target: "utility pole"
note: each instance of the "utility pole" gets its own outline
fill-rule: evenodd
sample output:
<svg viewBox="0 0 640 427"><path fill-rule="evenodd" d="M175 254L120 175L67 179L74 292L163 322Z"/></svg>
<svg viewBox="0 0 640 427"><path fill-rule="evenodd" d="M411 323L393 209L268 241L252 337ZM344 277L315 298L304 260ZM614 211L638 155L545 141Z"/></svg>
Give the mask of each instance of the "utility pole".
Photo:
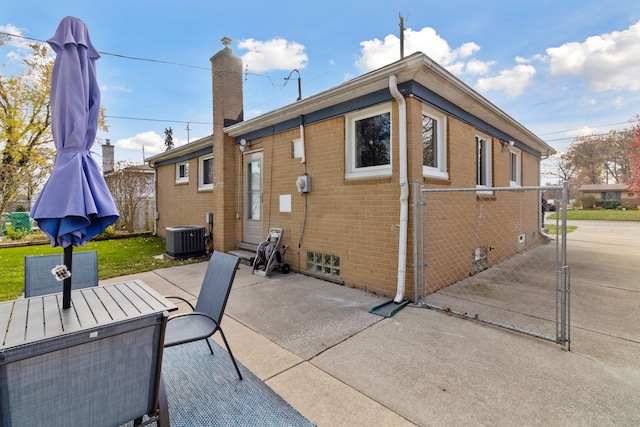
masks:
<svg viewBox="0 0 640 427"><path fill-rule="evenodd" d="M404 24L404 19L400 13L399 11L399 15L400 23L399 21L400 33L400 59L404 59L404 29L405 31Z"/></svg>
<svg viewBox="0 0 640 427"><path fill-rule="evenodd" d="M190 140L190 133L189 122L187 122L187 127L185 129L187 132L187 141L189 144Z"/></svg>

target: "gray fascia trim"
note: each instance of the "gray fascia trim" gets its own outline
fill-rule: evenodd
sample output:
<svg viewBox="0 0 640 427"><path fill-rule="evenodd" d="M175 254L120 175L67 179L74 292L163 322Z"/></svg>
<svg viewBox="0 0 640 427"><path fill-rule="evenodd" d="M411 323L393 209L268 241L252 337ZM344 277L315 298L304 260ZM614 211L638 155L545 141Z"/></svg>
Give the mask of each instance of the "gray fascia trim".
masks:
<svg viewBox="0 0 640 427"><path fill-rule="evenodd" d="M541 159L542 153L532 148L528 145L511 136L480 119L425 87L415 82L406 82L398 86L403 94L407 92L412 94L419 99L472 126L487 134L498 138L504 141L514 141L515 147Z"/></svg>
<svg viewBox="0 0 640 427"><path fill-rule="evenodd" d="M540 159L541 153L515 138L490 125L413 80L398 85L400 92L405 96L413 95L425 102L466 123L488 134L506 141L514 140L516 147ZM304 115L304 124L311 124L371 106L390 101L393 99L388 89L385 89L322 109ZM235 140L237 145L243 139L249 141L295 128L300 125L300 118L295 118L249 133L237 136Z"/></svg>
<svg viewBox="0 0 640 427"><path fill-rule="evenodd" d="M311 124L339 116L374 105L390 101L393 99L388 89L381 90L344 102L314 111L304 115L303 120L305 125ZM296 117L255 131L240 135L235 137L235 143L239 145L241 138L249 141L293 129L299 127L301 123L301 117Z"/></svg>
<svg viewBox="0 0 640 427"><path fill-rule="evenodd" d="M194 152L188 153L181 156L169 159L153 162L153 167L156 168L173 164L184 162L194 158L200 157L209 154L213 153L213 148L211 145L210 147L204 148Z"/></svg>
<svg viewBox="0 0 640 427"><path fill-rule="evenodd" d="M492 129L505 129L502 134L511 133L519 137L508 138L519 144L521 148L527 147L534 152L543 155L550 155L556 152L553 148L511 117L423 53L417 52L410 56L377 70L368 73L349 81L260 116L224 128L224 132L238 141L243 138L248 139L273 133L279 125L286 122L297 123L294 117L304 117L306 124L320 119L306 119L324 113L324 118L332 117L327 112L344 102L348 103L364 98L378 91L388 91L388 75L396 74L401 87L402 83L413 82L440 94L441 99L452 99L452 102L457 103L456 98L473 108L477 107L482 114L474 116L483 123L494 123ZM455 111L465 111L459 108Z"/></svg>
<svg viewBox="0 0 640 427"><path fill-rule="evenodd" d="M213 150L213 134L211 134L198 140L155 155L146 159L146 162L151 165L154 163L171 161L175 158L187 156L191 153L200 152L204 149L208 149Z"/></svg>

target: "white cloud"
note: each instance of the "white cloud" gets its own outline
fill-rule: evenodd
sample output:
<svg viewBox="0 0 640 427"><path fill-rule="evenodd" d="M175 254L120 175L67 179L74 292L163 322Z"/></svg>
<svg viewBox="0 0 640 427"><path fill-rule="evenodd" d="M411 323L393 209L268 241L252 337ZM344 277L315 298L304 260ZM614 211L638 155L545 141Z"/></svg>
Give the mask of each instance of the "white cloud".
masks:
<svg viewBox="0 0 640 427"><path fill-rule="evenodd" d="M125 86L121 85L101 85L100 88L101 92L105 93L109 92L133 93L133 90Z"/></svg>
<svg viewBox="0 0 640 427"><path fill-rule="evenodd" d="M142 147L144 146L145 157L163 152L166 150L165 141L164 137L152 131L148 131L136 135L130 138L121 139L116 142L115 147L118 148L127 150L142 151ZM173 139L174 147L178 147L186 143L186 141L175 138Z"/></svg>
<svg viewBox="0 0 640 427"><path fill-rule="evenodd" d="M586 136L594 134L597 132L597 129L586 126L566 132L567 136L569 136L573 138L582 136Z"/></svg>
<svg viewBox="0 0 640 427"><path fill-rule="evenodd" d="M489 72L491 67L495 64L495 61L482 61L474 59L468 61L465 67L466 74L475 75L485 75Z"/></svg>
<svg viewBox="0 0 640 427"><path fill-rule="evenodd" d="M242 56L243 62L248 68L250 72L261 72L275 70L284 70L301 69L305 68L308 62L308 58L305 52L305 47L299 43L291 42L281 38L276 38L266 41L260 41L250 38L239 42L238 47L250 51Z"/></svg>
<svg viewBox="0 0 640 427"><path fill-rule="evenodd" d="M456 76L480 76L487 75L496 63L495 61L482 61L472 57L481 49L475 42L468 42L455 49L450 46L447 41L437 34L433 28L426 27L418 31L405 30L405 56L420 51L424 53ZM530 61L518 56L515 61L519 64L511 69L502 71L497 76L479 79L476 87L482 91L494 90L503 91L509 96L514 97L522 94L527 86L531 85L536 71L534 66L524 64ZM362 72L367 72L379 68L400 59L399 40L395 35L387 35L384 40L374 39L361 42L361 53L356 59L355 66Z"/></svg>
<svg viewBox="0 0 640 427"><path fill-rule="evenodd" d="M30 42L26 39L15 37L9 37L6 40L6 45L11 46L21 50L30 50L28 45ZM12 34L18 36L23 36L23 29L17 27L12 24L8 24L6 25L0 25L0 32Z"/></svg>
<svg viewBox="0 0 640 427"><path fill-rule="evenodd" d="M626 104L625 100L620 96L618 97L616 97L612 102L613 105L616 111L617 111L623 108Z"/></svg>
<svg viewBox="0 0 640 427"><path fill-rule="evenodd" d="M521 95L527 87L531 85L536 71L534 66L520 64L509 70L502 70L498 76L483 78L479 79L475 88L481 92L493 91L504 91L508 96L513 97Z"/></svg>
<svg viewBox="0 0 640 427"><path fill-rule="evenodd" d="M625 30L589 37L583 43L575 42L567 43L559 47L546 49L549 60L551 74L556 76L565 75L579 76L583 78L597 91L620 90L627 90L636 91L640 90L640 56L637 52L640 44L640 21Z"/></svg>
<svg viewBox="0 0 640 427"><path fill-rule="evenodd" d="M414 31L410 29L405 30L404 50L405 56L421 51L445 68L459 70L464 70L464 64L457 63L460 59L470 57L481 48L473 42L466 42L456 49L452 49L446 40L439 36L433 28L426 27L418 31ZM359 71L364 73L384 66L400 59L400 39L394 35L387 35L384 40L374 39L361 42L361 54L356 58L355 65Z"/></svg>

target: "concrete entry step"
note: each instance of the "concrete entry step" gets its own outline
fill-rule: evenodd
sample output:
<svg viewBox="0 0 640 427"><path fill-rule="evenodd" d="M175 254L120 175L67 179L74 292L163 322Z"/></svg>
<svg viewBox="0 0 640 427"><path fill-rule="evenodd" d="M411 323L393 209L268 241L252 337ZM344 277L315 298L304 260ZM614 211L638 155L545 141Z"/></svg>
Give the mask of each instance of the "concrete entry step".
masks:
<svg viewBox="0 0 640 427"><path fill-rule="evenodd" d="M247 265L252 266L257 252L253 251L254 252L244 249L235 249L237 250L228 251L229 254L234 255L240 258L240 262L243 264Z"/></svg>

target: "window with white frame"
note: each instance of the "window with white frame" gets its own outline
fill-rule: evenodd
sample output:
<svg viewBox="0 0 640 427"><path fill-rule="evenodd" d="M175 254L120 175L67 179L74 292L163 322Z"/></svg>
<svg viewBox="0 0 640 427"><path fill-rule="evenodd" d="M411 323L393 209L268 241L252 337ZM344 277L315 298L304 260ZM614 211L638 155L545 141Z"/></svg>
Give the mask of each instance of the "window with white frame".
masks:
<svg viewBox="0 0 640 427"><path fill-rule="evenodd" d="M206 156L200 157L198 163L199 163L198 172L199 177L198 180L198 190L204 190L213 189L213 155L208 155Z"/></svg>
<svg viewBox="0 0 640 427"><path fill-rule="evenodd" d="M176 164L176 177L175 182L178 183L188 183L189 181L189 163L188 161L186 162L181 162Z"/></svg>
<svg viewBox="0 0 640 427"><path fill-rule="evenodd" d="M476 188L486 188L492 186L492 147L491 138L484 135L476 135L475 140L476 138Z"/></svg>
<svg viewBox="0 0 640 427"><path fill-rule="evenodd" d="M423 175L427 177L446 179L450 178L447 171L446 150L446 116L433 109L423 105L422 118L423 165Z"/></svg>
<svg viewBox="0 0 640 427"><path fill-rule="evenodd" d="M391 137L391 104L387 103L382 105L359 111L346 117L346 178L350 179L357 178L364 178L384 176L390 176L392 172L391 159L392 144Z"/></svg>
<svg viewBox="0 0 640 427"><path fill-rule="evenodd" d="M510 176L509 178L510 182L510 186L521 186L521 151L512 147L509 152L509 172Z"/></svg>

